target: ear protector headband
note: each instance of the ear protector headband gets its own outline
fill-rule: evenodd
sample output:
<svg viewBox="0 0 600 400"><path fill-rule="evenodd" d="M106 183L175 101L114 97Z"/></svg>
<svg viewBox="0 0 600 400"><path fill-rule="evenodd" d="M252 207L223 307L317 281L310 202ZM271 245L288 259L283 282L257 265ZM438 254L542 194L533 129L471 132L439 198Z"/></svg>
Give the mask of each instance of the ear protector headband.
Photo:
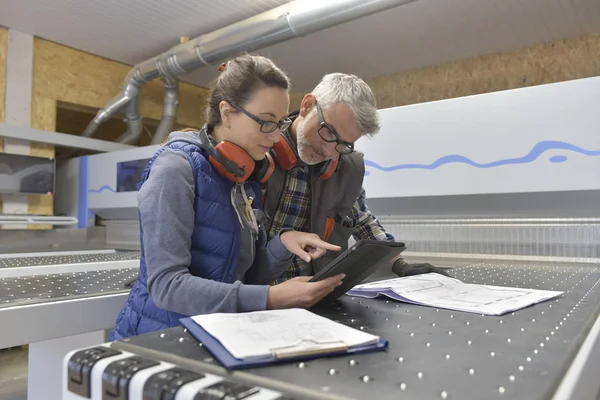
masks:
<svg viewBox="0 0 600 400"><path fill-rule="evenodd" d="M264 159L256 162L246 151L234 143L227 141L222 141L214 147L210 140L205 127L199 131L200 140L202 147L209 155L208 159L211 165L222 175L233 182L242 183L250 179L261 183L265 183L274 171L275 165L270 154L266 154Z"/></svg>
<svg viewBox="0 0 600 400"><path fill-rule="evenodd" d="M283 170L288 170L294 167L298 164L298 158L288 134L282 132L280 141L274 143L273 150L276 156L277 162ZM334 159L327 160L312 167L313 176L323 181L329 179L335 172L337 168L339 160L339 156Z"/></svg>

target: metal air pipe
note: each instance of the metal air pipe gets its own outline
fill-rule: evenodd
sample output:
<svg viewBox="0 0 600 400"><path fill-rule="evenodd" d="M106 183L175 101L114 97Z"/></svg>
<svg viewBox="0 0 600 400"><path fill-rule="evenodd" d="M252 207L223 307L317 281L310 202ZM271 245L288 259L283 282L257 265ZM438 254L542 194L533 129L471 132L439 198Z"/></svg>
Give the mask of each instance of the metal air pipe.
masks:
<svg viewBox="0 0 600 400"><path fill-rule="evenodd" d="M124 82L124 88L108 105L99 111L97 115L84 131L83 136L92 137L98 126L117 112L139 95L139 87L144 83L159 77L175 77L209 65L217 63L243 52L250 52L294 38L304 36L314 32L415 1L408 0L297 0L278 7L175 46L162 54L140 63L133 67ZM128 119L128 132L138 132L133 126L140 116L137 107L130 107ZM162 129L168 128L173 115L168 115L161 120ZM167 90L165 102L172 101L173 91ZM158 140L166 134L160 130L155 136ZM172 111L173 103L164 107ZM128 133L121 138L131 140Z"/></svg>

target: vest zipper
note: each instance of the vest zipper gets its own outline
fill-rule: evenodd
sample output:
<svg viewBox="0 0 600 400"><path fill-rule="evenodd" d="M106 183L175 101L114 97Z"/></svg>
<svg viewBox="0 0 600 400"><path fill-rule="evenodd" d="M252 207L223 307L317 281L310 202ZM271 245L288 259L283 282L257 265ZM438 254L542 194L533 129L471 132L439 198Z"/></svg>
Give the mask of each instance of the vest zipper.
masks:
<svg viewBox="0 0 600 400"><path fill-rule="evenodd" d="M233 268L232 263L233 254L235 250L229 252L229 255L227 261L227 267L222 276L220 281L224 281L224 278L231 276L233 279L231 283L235 280L235 276L237 265ZM233 249L238 248L239 250L240 244L240 240L241 230L237 230L233 240ZM239 254L238 259L239 261Z"/></svg>
<svg viewBox="0 0 600 400"><path fill-rule="evenodd" d="M255 258L256 249L257 241L257 237L253 231L252 230L250 231L251 237L251 256L252 264L250 265L254 264Z"/></svg>
<svg viewBox="0 0 600 400"><path fill-rule="evenodd" d="M259 227L252 206L254 200L254 196L247 196L244 184L236 184L236 189L238 186L241 190L244 201L244 209L240 211L237 207L237 199L233 198L233 205L240 220L240 235L250 233L250 243L249 241L251 260L253 264L255 260L257 240ZM244 212L248 215L244 219L245 223L242 222L242 217L240 216L240 212ZM256 228L256 233L254 230Z"/></svg>
<svg viewBox="0 0 600 400"><path fill-rule="evenodd" d="M233 208L233 211L238 220L240 224L240 228L235 232L233 240L233 249L238 248L238 263L239 261L239 251L240 247L242 230L244 228L238 208L237 208L235 192L238 185L239 184L235 183L230 190L231 198L231 204ZM227 267L222 276L220 281L223 281L225 277L233 276L233 281L235 280L235 276L238 265L232 266L232 262L234 250L230 252L227 261Z"/></svg>
<svg viewBox="0 0 600 400"><path fill-rule="evenodd" d="M254 263L255 259L257 234L253 229L248 229L250 233L251 254L251 258L252 262L251 265ZM254 199L251 197L248 198L251 203ZM252 213L254 212L251 208L250 212Z"/></svg>

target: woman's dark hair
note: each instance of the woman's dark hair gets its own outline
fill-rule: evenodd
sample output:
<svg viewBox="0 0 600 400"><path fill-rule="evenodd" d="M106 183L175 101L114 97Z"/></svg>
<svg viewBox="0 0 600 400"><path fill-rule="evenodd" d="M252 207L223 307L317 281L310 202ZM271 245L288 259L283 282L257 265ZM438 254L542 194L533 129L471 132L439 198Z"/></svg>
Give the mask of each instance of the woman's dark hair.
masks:
<svg viewBox="0 0 600 400"><path fill-rule="evenodd" d="M224 65L221 73L213 82L206 111L207 126L210 130L222 122L219 105L223 100L235 103L242 108L253 96L256 90L263 87L274 87L289 90L291 86L290 80L286 74L280 69L269 59L265 57L255 55L245 54L237 57L229 61Z"/></svg>

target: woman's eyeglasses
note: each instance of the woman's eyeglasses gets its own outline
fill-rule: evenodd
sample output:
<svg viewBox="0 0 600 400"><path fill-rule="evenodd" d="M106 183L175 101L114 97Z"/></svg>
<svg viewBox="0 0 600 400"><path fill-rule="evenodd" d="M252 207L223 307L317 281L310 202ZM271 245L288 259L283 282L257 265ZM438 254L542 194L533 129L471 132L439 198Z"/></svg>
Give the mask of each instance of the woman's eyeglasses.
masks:
<svg viewBox="0 0 600 400"><path fill-rule="evenodd" d="M278 129L283 132L283 131L287 130L292 123L291 119L286 117L283 121L279 122L269 121L263 120L257 117L244 109L233 102L229 101L229 103L232 107L241 112L259 124L261 132L266 133L271 133Z"/></svg>

